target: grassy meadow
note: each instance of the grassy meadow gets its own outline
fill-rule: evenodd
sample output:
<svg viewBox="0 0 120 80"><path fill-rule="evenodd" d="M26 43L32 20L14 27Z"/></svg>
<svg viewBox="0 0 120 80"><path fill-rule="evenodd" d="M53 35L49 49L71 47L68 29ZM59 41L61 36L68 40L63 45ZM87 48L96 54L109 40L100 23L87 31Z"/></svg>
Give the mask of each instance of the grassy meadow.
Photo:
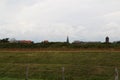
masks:
<svg viewBox="0 0 120 80"><path fill-rule="evenodd" d="M120 68L120 52L118 51L102 51L98 50L100 51L0 51L0 80L25 80L26 68L27 65L28 67L28 76L29 80L62 80L64 74L65 80L114 80L114 76L115 72L114 68L117 67L118 67L118 71ZM62 69L63 66L65 68L63 75Z"/></svg>

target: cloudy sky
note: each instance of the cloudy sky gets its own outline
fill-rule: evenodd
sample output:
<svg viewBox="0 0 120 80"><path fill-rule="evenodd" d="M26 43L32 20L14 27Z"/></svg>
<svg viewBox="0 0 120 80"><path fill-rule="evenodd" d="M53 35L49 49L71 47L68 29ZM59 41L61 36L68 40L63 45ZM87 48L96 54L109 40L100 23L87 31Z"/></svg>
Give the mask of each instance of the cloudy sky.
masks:
<svg viewBox="0 0 120 80"><path fill-rule="evenodd" d="M58 41L65 41L67 36L69 36L71 42L75 40L86 41L103 41L106 36L110 36L110 41L115 41L120 40L120 0L0 0L0 38L7 38L5 37L14 38L19 40L21 39L32 40L36 42L43 41L41 40Z"/></svg>

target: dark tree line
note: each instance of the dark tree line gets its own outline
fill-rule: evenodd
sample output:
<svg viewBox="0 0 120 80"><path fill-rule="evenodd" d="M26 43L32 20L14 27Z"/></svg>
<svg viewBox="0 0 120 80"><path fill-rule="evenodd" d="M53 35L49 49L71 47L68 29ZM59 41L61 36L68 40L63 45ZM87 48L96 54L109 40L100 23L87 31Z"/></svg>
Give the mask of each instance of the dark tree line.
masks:
<svg viewBox="0 0 120 80"><path fill-rule="evenodd" d="M4 39L0 39L0 43L9 43L9 38L2 38Z"/></svg>
<svg viewBox="0 0 120 80"><path fill-rule="evenodd" d="M100 48L98 49L103 48L120 48L120 43L108 43L110 44L102 43L92 43L78 44L71 44L73 43L69 44L65 42L56 42L42 43L33 43L29 44L23 43L7 43L9 42L3 43L4 42L0 43L0 48L86 48L84 49L89 48Z"/></svg>

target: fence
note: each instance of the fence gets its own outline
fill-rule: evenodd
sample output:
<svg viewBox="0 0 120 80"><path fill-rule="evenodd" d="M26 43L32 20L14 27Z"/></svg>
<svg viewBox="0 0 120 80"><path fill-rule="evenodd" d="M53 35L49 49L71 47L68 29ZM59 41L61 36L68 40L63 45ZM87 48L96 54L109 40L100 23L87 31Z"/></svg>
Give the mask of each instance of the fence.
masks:
<svg viewBox="0 0 120 80"><path fill-rule="evenodd" d="M98 66L91 68L90 69L88 65L88 67L83 67L85 66L82 67L75 65L71 66L67 67L69 66L61 67L63 66L55 67L49 66L49 68L45 66L45 65L39 68L40 67L32 67L35 65L24 65L21 67L19 67L17 66L19 65L15 65L11 66L7 66L2 68L0 68L0 80L118 80L118 67L117 69L116 67L114 72L114 67L110 67ZM16 68L15 67L17 67L19 68L14 69ZM116 74L114 77L115 72ZM74 66L74 68L72 67ZM43 68L44 66L44 70Z"/></svg>

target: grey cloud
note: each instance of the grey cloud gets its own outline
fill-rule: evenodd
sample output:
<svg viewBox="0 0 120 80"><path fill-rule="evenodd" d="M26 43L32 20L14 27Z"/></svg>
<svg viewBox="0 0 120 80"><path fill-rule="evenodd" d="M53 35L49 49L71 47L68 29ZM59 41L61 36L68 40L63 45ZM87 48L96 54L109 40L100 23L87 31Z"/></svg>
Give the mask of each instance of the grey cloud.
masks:
<svg viewBox="0 0 120 80"><path fill-rule="evenodd" d="M1 10L0 17L0 31L2 31L1 35L0 36L5 37L13 37L19 39L31 39L37 41L41 40L48 39L52 41L56 41L60 40L63 41L65 40L67 35L71 37L71 41L75 40L76 39L88 41L95 40L93 41L98 40L103 41L105 36L111 36L111 41L115 40L119 40L120 38L116 37L120 34L119 22L120 16L119 17L120 11L119 5L120 1L118 0L103 0L105 1L97 0L1 0L0 3L0 12Z"/></svg>

